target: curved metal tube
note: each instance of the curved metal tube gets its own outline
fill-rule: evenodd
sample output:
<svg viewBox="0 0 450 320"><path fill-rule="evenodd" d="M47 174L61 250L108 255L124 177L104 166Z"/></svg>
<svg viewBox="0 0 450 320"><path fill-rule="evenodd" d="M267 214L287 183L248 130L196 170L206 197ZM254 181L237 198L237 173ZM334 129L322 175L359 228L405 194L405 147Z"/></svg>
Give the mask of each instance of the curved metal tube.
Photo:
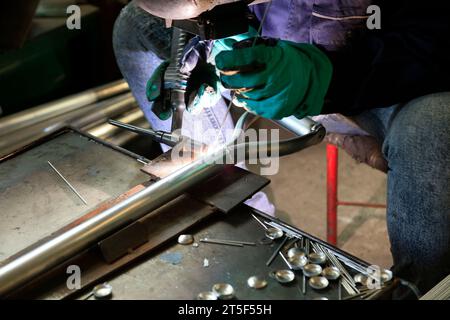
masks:
<svg viewBox="0 0 450 320"><path fill-rule="evenodd" d="M49 270L90 246L94 244L101 238L153 211L184 193L187 189L215 175L222 169L224 165L218 165L229 152L244 151L247 157L254 157L259 155L251 151L256 146L265 149L269 152L273 151L269 143L262 142L231 144L222 149L207 155L183 167L165 178L158 181L127 199L95 216L66 232L7 261L0 268L0 296L4 296L9 292L23 285L42 273ZM310 132L300 137L281 141L277 150L281 156L299 151L308 146L318 143L323 139L325 132L323 127L314 125L309 128ZM247 115L245 113L238 125L242 126ZM300 121L298 125L306 125Z"/></svg>

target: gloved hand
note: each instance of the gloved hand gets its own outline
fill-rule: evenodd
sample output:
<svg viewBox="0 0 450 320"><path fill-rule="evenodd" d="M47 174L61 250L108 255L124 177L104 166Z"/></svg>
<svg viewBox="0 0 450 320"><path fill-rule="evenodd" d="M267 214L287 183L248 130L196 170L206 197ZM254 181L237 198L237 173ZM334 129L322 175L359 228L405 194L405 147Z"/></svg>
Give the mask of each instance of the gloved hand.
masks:
<svg viewBox="0 0 450 320"><path fill-rule="evenodd" d="M200 112L206 106L214 106L221 97L221 92L224 90L220 83L219 74L214 66L216 55L222 51L227 50L232 50L234 44L241 41L257 35L256 29L250 28L248 32L246 33L223 39L212 41L203 41L198 37L193 37L185 48L181 62L180 72L189 76L185 97L186 108L189 112L194 113ZM149 101L153 102L152 111L162 120L167 120L172 114L170 106L164 105L164 76L167 68L170 62L167 60L160 64L155 70L147 83L146 90L146 94Z"/></svg>
<svg viewBox="0 0 450 320"><path fill-rule="evenodd" d="M247 33L213 41L197 41L185 54L182 60L182 66L181 71L190 74L190 78L188 82L189 101L187 110L194 113L199 112L206 106L214 106L222 96L221 93L225 90L220 82L220 74L215 68L215 58L220 52L233 49L233 45L239 42L257 35L257 31L251 27Z"/></svg>
<svg viewBox="0 0 450 320"><path fill-rule="evenodd" d="M300 118L310 115L315 115L319 114L323 106L325 96L331 79L332 71L331 63L324 53L314 46L309 44L299 44L287 41L264 38L251 38L234 44L232 50L219 52L215 58L215 64L221 75L221 82L224 87L235 91L235 104L245 108L251 112L266 118L279 119L293 115Z"/></svg>
<svg viewBox="0 0 450 320"><path fill-rule="evenodd" d="M148 81L146 87L146 95L148 100L153 103L152 110L159 119L164 120L169 119L172 114L171 108L163 105L164 103L163 99L164 79L165 72L171 61L166 60L157 67Z"/></svg>
<svg viewBox="0 0 450 320"><path fill-rule="evenodd" d="M201 41L198 37L194 37L186 47L181 62L180 72L189 76L185 97L186 109L190 112L195 112L201 109L201 106L208 104L214 105L220 97L217 87L219 83L219 78L216 73L215 67L207 62L208 58L211 54L213 41ZM149 101L153 102L152 111L162 120L168 119L172 114L171 108L164 96L164 79L165 73L171 61L166 60L157 67L148 81L146 88L146 94Z"/></svg>

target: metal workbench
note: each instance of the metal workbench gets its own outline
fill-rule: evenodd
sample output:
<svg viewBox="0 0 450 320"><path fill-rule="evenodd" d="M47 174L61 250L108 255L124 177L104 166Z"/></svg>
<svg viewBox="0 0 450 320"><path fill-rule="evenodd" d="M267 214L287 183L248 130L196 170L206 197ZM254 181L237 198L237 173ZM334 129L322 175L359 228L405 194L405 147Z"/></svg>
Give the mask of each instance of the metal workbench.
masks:
<svg viewBox="0 0 450 320"><path fill-rule="evenodd" d="M279 223L291 236L310 240L334 251L364 268L368 264L293 227L246 206L243 202L269 183L269 180L233 166L227 166L221 173L140 219L108 236L79 254L41 275L11 294L9 298L55 299L75 298L82 299L97 284L107 280L113 287L113 299L195 299L198 293L210 290L215 283L229 283L235 288L237 299L313 299L321 297L338 299L338 283L331 280L329 288L319 291L307 286L306 294L302 293L303 280L300 271L296 271L296 280L283 286L269 275L273 270L289 268L279 255L268 267L266 263L282 239L275 240L270 244L263 244L264 228L252 217L252 213L269 223ZM154 182L155 178L141 171L143 158L127 151L101 142L90 136L67 127L0 160L0 260L2 264L20 251L70 229ZM82 289L72 290L66 286L67 268L71 265L78 265L82 271ZM255 246L236 247L198 242L202 237L208 237L255 242ZM84 205L51 170L47 163L49 159L87 200L88 205ZM266 278L269 285L260 291L247 287L247 279L255 275ZM198 245L180 245L175 241L180 233L193 234Z"/></svg>
<svg viewBox="0 0 450 320"><path fill-rule="evenodd" d="M269 276L270 271L288 268L279 255L268 268L266 262L282 240L280 238L269 245L264 245L259 242L264 236L264 230L250 215L256 213L244 204L227 214L219 213L209 218L199 225L187 231L194 236L198 246L177 244L176 238L143 259L136 265L116 276L106 279L113 287L113 299L195 299L198 293L210 290L215 283L229 283L234 287L237 299L308 300L321 297L326 297L330 299L337 299L337 282L332 282L328 288L323 290L315 290L307 286L306 296L301 293L302 280L301 271L296 271L296 279L290 284L281 284ZM256 246L236 247L198 242L205 237L224 239L231 239L255 242ZM266 288L257 290L247 287L247 279L254 275L267 278L268 284ZM208 262L208 267L203 266L206 258ZM84 298L83 294L77 298Z"/></svg>

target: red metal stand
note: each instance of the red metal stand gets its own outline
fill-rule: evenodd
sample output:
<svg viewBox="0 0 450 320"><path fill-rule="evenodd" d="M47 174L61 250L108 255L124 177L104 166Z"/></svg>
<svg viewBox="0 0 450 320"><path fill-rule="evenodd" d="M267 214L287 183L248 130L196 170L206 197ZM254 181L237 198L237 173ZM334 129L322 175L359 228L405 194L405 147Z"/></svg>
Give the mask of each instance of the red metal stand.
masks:
<svg viewBox="0 0 450 320"><path fill-rule="evenodd" d="M328 144L326 149L327 153L327 242L336 246L337 242L337 208L338 204L337 200L338 172L338 150L336 146Z"/></svg>
<svg viewBox="0 0 450 320"><path fill-rule="evenodd" d="M338 201L338 149L335 145L328 144L327 147L327 213L327 240L330 244L337 245L337 210L339 205L344 206L354 206L374 208L386 208L386 204L375 204L358 202Z"/></svg>

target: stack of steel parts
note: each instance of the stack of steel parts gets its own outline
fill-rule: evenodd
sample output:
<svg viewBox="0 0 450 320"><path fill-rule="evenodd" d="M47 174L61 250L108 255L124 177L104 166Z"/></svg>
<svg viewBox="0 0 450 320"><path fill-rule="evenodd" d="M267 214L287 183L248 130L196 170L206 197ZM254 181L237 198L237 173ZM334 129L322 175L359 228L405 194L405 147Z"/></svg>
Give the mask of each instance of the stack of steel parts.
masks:
<svg viewBox="0 0 450 320"><path fill-rule="evenodd" d="M426 294L422 296L420 300L450 300L450 275L449 275L444 279L427 293Z"/></svg>
<svg viewBox="0 0 450 320"><path fill-rule="evenodd" d="M143 114L138 107L134 98L130 92L127 84L123 79L115 82L98 87L26 110L18 113L0 118L0 156L5 155L26 145L33 141L69 125L103 139L108 140L117 145L127 142L133 134L121 130L106 123L109 118L115 118L126 123L131 123L141 126L148 126Z"/></svg>

